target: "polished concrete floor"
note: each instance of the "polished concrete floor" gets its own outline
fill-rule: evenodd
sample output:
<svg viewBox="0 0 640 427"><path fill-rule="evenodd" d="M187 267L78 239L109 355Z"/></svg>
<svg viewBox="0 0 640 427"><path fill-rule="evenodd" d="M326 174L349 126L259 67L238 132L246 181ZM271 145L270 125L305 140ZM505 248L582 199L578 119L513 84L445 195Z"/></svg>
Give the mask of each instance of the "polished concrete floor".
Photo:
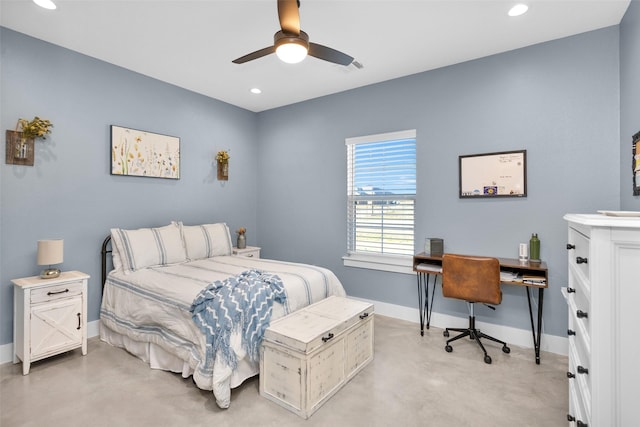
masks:
<svg viewBox="0 0 640 427"><path fill-rule="evenodd" d="M222 410L217 407L211 393L197 389L190 379L184 379L179 375L150 369L142 362L120 349L114 348L94 338L90 340L88 353L85 357L77 350L32 364L30 374L23 377L21 364L5 364L0 367L0 426L299 426L491 426L565 426L568 409L567 357L543 352L541 365L534 364L532 350L512 346L511 354L503 354L499 346L486 345L494 363L486 365L477 346L466 339L454 343L454 353L445 353L442 329L432 328L421 337L416 324L377 315L375 322L375 359L307 421L259 396L258 378L250 379L233 391L230 409Z"/></svg>

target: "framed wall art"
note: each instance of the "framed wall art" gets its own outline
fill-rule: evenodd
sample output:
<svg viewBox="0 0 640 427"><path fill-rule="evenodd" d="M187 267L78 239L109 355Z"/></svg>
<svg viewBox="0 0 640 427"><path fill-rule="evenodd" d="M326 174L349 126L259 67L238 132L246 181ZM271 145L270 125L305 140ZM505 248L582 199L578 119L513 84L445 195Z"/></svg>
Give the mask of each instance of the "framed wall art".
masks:
<svg viewBox="0 0 640 427"><path fill-rule="evenodd" d="M526 168L526 149L516 151L510 151L459 156L459 198L489 198L512 197L526 197L527 193Z"/></svg>
<svg viewBox="0 0 640 427"><path fill-rule="evenodd" d="M633 196L640 196L640 132L639 132L632 136L632 162L633 184Z"/></svg>
<svg viewBox="0 0 640 427"><path fill-rule="evenodd" d="M111 175L120 175L176 179L180 179L180 138L112 125L111 130Z"/></svg>

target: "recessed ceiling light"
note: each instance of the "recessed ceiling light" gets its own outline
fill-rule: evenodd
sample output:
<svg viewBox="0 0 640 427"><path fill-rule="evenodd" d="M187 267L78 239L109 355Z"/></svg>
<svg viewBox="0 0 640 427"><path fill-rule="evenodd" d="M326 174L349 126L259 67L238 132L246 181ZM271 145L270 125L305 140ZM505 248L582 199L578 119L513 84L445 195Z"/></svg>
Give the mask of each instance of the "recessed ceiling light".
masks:
<svg viewBox="0 0 640 427"><path fill-rule="evenodd" d="M514 17L522 15L528 11L528 6L525 4L516 4L509 10L508 15L512 17Z"/></svg>
<svg viewBox="0 0 640 427"><path fill-rule="evenodd" d="M53 1L51 0L33 0L35 4L36 4L41 7L46 9L53 10L57 8L57 7Z"/></svg>
<svg viewBox="0 0 640 427"><path fill-rule="evenodd" d="M258 88L253 88L249 91L254 94L259 94L263 92Z"/></svg>

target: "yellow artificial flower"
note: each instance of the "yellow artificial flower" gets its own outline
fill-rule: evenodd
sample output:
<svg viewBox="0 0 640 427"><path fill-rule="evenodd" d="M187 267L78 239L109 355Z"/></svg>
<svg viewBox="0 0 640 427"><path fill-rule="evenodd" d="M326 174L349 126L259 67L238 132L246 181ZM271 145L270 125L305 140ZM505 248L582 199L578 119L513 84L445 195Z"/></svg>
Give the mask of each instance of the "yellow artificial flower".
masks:
<svg viewBox="0 0 640 427"><path fill-rule="evenodd" d="M216 155L216 160L219 162L223 162L228 161L230 157L228 152L223 150L219 151L218 151Z"/></svg>

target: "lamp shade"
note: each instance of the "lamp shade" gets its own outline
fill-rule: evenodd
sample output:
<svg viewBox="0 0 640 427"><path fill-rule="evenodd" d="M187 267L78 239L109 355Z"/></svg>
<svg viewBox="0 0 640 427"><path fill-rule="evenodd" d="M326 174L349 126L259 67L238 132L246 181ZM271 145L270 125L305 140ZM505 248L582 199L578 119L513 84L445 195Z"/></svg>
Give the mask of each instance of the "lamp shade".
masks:
<svg viewBox="0 0 640 427"><path fill-rule="evenodd" d="M58 239L56 240L39 240L37 243L37 265L49 265L58 264L63 262L63 239Z"/></svg>

